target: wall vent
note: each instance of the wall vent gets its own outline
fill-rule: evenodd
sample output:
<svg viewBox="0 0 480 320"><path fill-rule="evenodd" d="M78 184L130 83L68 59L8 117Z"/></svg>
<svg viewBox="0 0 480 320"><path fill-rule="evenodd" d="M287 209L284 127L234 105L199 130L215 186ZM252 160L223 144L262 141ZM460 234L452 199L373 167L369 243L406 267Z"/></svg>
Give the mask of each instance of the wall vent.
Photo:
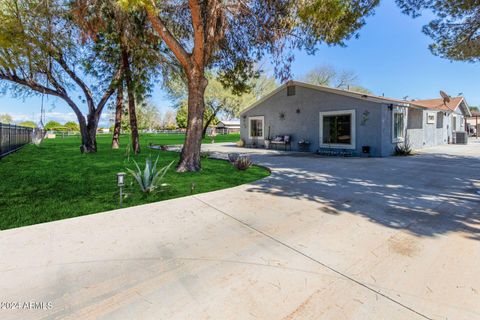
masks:
<svg viewBox="0 0 480 320"><path fill-rule="evenodd" d="M287 96L294 96L296 93L296 87L294 86L287 86Z"/></svg>

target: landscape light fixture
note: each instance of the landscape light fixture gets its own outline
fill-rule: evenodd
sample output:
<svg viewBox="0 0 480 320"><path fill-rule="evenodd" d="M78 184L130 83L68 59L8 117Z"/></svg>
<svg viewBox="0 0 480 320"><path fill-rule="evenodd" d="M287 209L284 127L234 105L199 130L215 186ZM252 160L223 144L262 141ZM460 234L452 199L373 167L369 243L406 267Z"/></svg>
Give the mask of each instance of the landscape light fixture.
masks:
<svg viewBox="0 0 480 320"><path fill-rule="evenodd" d="M118 172L120 173L117 173L117 184L119 188L119 203L120 209L122 206L123 192L123 187L125 184L125 177L126 173L122 172Z"/></svg>

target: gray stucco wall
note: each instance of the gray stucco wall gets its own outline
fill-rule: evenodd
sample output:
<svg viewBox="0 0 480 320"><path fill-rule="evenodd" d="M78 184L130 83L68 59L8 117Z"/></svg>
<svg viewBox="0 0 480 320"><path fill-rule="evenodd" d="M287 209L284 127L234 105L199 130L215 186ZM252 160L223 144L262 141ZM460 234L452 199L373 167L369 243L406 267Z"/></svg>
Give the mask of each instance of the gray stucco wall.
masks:
<svg viewBox="0 0 480 320"><path fill-rule="evenodd" d="M446 144L451 142L452 130L452 114L441 111L433 111L413 109L409 109L409 122L407 128L407 133L409 141L413 149L418 149L438 145ZM428 114L434 114L435 118L434 123L428 123Z"/></svg>
<svg viewBox="0 0 480 320"><path fill-rule="evenodd" d="M371 146L371 156L381 156L392 155L391 126L391 112L386 105L369 101L311 89L296 85L296 95L288 96L285 88L254 108L245 112L241 116L241 137L249 147L253 141L249 139L248 128L248 117L259 116L264 116L264 136L267 137L270 126L270 138L279 135L292 135L292 150L298 150L298 140L307 139L311 142L310 151L315 153L319 148L320 112L347 110L356 110L355 124L356 142L354 152L358 155L362 155L362 146ZM259 145L264 146L264 140L258 140ZM280 112L285 114L284 121L280 117ZM389 142L383 143L386 138ZM368 112L367 120L364 119Z"/></svg>
<svg viewBox="0 0 480 320"><path fill-rule="evenodd" d="M456 127L456 131L465 131L464 122L464 116L461 110L461 108L457 108L454 113L455 117Z"/></svg>
<svg viewBox="0 0 480 320"><path fill-rule="evenodd" d="M408 109L407 124L407 135L408 141L413 149L418 149L423 147L424 137L423 129L425 120L424 111L419 109L410 108Z"/></svg>
<svg viewBox="0 0 480 320"><path fill-rule="evenodd" d="M407 108L400 106L380 103L317 90L300 86L295 86L296 94L292 96L287 96L287 89L285 88L241 115L241 138L246 142L247 146L251 146L253 141L249 139L248 128L249 117L264 116L264 136L288 135L292 137L291 150L298 150L298 141L305 138L311 142L310 151L315 153L320 147L320 112L355 110L355 134L356 142L353 151L355 155L362 155L362 146L371 146L370 156L388 156L392 155L398 142L393 141L392 130L393 113L401 111L405 114L405 126L404 130L413 149L444 144L452 142L452 121L456 122L456 131L464 131L464 116L459 107L455 113L455 120L452 113L447 112L417 109L412 107ZM436 117L432 123L428 123L428 114L432 114ZM255 142L260 146L264 146L264 139ZM285 114L282 120L279 114Z"/></svg>

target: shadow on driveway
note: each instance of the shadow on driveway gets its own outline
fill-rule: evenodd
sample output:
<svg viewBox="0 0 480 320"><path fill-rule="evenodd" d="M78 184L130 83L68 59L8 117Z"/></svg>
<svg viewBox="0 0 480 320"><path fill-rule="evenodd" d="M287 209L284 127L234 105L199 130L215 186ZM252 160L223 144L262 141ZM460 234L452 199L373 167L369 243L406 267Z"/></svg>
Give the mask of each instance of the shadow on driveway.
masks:
<svg viewBox="0 0 480 320"><path fill-rule="evenodd" d="M346 212L363 216L371 221L391 228L407 230L415 235L433 237L452 232L459 232L472 239L480 240L480 196L477 189L480 176L480 157L455 155L423 154L409 157L369 158L329 158L278 156L262 156L260 163L272 167L274 172L271 177L257 182L247 191L273 194L278 196L315 201L330 207L329 214L336 215Z"/></svg>

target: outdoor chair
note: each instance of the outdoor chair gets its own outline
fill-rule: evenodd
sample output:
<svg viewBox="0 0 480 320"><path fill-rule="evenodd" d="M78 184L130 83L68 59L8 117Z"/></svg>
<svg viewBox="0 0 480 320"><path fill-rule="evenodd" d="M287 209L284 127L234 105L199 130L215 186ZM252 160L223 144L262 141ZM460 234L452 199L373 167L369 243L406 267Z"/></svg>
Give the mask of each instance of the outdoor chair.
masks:
<svg viewBox="0 0 480 320"><path fill-rule="evenodd" d="M276 135L273 140L270 141L270 145L278 147L279 146L283 146L285 151L287 150L287 146L288 146L290 151L291 149L291 136L289 135Z"/></svg>

